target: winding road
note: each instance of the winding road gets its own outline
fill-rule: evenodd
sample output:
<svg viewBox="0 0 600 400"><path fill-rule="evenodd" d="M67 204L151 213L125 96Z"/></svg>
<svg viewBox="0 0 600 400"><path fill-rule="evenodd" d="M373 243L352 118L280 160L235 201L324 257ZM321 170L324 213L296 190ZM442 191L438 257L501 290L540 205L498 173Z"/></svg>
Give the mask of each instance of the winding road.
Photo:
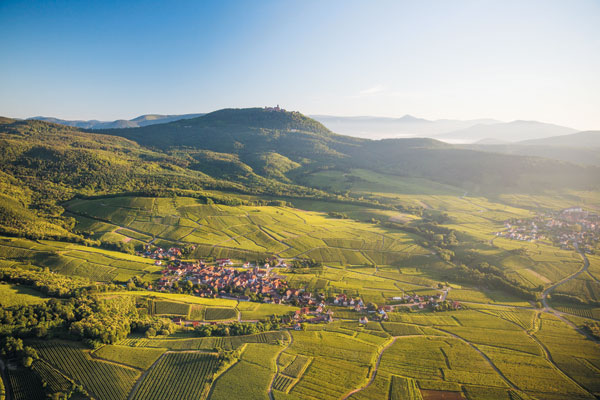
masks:
<svg viewBox="0 0 600 400"><path fill-rule="evenodd" d="M280 351L275 361L276 370L271 379L269 386L268 392L270 400L275 400L272 392L273 388L273 385L276 377L280 371L279 362L281 355L281 354L293 344L293 337L288 331L289 338L290 340L288 344L282 349Z"/></svg>
<svg viewBox="0 0 600 400"><path fill-rule="evenodd" d="M575 278L581 274L587 271L589 267L589 261L586 256L584 252L580 250L577 243L575 243L574 246L577 252L579 253L583 260L584 264L581 269L569 276L552 285L544 290L542 294L542 302L544 306L544 310L552 313L560 317L560 312L554 309L548 305L547 298L550 293L557 287Z"/></svg>
<svg viewBox="0 0 600 400"><path fill-rule="evenodd" d="M569 276L545 289L542 295L542 302L544 307L544 311L553 314L563 322L590 340L600 345L600 340L591 335L575 324L564 317L564 315L569 313L564 313L553 308L548 303L548 295L557 287L575 278L581 274L588 271L590 263L584 252L580 250L576 242L574 246L576 250L580 255L584 263L581 269ZM596 320L595 318L589 318Z"/></svg>
<svg viewBox="0 0 600 400"><path fill-rule="evenodd" d="M359 388L353 390L346 394L342 399L343 400L347 399L354 394L363 390L367 388L372 384L376 377L380 362L383 355L386 350L395 343L396 340L402 336L394 336L391 341L382 348L377 360L375 366L373 373L367 384Z"/></svg>

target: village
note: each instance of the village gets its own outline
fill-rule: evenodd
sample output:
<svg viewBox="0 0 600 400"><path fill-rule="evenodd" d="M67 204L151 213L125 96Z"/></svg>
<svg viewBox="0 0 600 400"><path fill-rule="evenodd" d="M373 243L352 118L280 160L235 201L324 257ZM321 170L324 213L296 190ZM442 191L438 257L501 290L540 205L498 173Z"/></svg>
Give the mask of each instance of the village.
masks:
<svg viewBox="0 0 600 400"><path fill-rule="evenodd" d="M563 249L574 249L575 243L583 251L589 254L595 254L600 237L600 215L586 211L579 207L571 207L558 212L547 212L530 219L513 219L505 221L505 231L497 232L495 236L516 240L532 242L538 240L546 240Z"/></svg>
<svg viewBox="0 0 600 400"><path fill-rule="evenodd" d="M217 259L211 262L200 260L194 262L181 260L183 253L177 246L166 249L148 247L138 254L155 260L155 265L164 267L157 284L148 286L148 290L163 292L188 293L199 297L232 299L240 301L251 301L276 304L289 304L300 308L292 314L282 318L281 322L289 325L298 330L301 322L314 323L327 323L333 321L334 310L351 310L361 314L358 322L363 325L372 320L389 320L388 313L396 311L425 310L437 311L456 310L462 308L459 302L446 301L447 289L436 296L411 294L390 298L391 304L380 306L370 303L365 304L361 298L353 297L343 293L327 296L323 293L314 294L303 289L290 288L282 275L277 274L277 269L288 268L284 260L274 258L267 260L262 267L248 262L237 264L230 259ZM186 323L182 319L175 323Z"/></svg>

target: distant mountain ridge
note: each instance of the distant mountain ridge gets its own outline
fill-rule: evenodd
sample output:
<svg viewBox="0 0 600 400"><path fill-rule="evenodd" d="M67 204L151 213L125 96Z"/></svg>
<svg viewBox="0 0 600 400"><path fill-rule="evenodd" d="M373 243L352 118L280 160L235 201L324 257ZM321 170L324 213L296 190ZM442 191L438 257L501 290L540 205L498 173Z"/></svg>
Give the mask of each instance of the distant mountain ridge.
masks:
<svg viewBox="0 0 600 400"><path fill-rule="evenodd" d="M428 137L451 143L494 144L511 143L527 140L532 140L575 133L577 129L534 121L522 121L502 122L492 119L459 120L447 119L429 120L407 114L401 117L347 116L315 115L309 117L322 124L328 131L347 136L370 139L384 139L418 137ZM147 114L128 120L103 121L93 120L65 120L52 117L44 117L40 116L28 118L85 129L93 129L97 130L137 128L183 120L188 120L207 115L202 113L175 115Z"/></svg>
<svg viewBox="0 0 600 400"><path fill-rule="evenodd" d="M152 114L147 114L139 116L130 120L101 121L97 120L65 120L52 117L47 117L39 116L28 118L30 120L37 120L85 129L116 129L141 127L155 124L172 122L177 120L195 118L204 115L203 113L197 113L193 114L172 115Z"/></svg>
<svg viewBox="0 0 600 400"><path fill-rule="evenodd" d="M514 143L502 142L492 140L480 141L463 147L476 150L507 154L535 156L570 162L575 164L600 166L600 131L585 131L566 135L556 136L541 139L529 140Z"/></svg>
<svg viewBox="0 0 600 400"><path fill-rule="evenodd" d="M466 143L473 143L484 139L488 140L493 139L498 141L511 142L517 142L525 140L540 139L554 136L570 134L578 131L572 128L546 123L535 121L526 121L518 120L506 123L479 124L466 128L447 133L437 136L438 139L442 140Z"/></svg>
<svg viewBox="0 0 600 400"><path fill-rule="evenodd" d="M462 121L449 119L431 120L420 118L408 114L398 118L366 116L347 117L343 116L317 115L310 115L310 117L322 123L334 132L345 135L373 139L383 139L407 137L435 137L442 134L470 127L479 124L489 124L498 123L499 121L491 119L479 119Z"/></svg>
<svg viewBox="0 0 600 400"><path fill-rule="evenodd" d="M550 137L546 138L521 141L516 144L523 145L550 146L560 146L578 148L600 147L600 131L583 131L580 132L564 135Z"/></svg>

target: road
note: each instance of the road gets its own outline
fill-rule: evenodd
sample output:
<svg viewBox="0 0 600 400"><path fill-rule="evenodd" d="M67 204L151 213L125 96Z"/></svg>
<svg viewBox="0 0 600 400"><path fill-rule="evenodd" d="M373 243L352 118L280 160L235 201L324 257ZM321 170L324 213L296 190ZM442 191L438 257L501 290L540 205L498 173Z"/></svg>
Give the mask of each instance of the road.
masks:
<svg viewBox="0 0 600 400"><path fill-rule="evenodd" d="M577 252L579 253L583 260L583 267L573 274L567 277L545 289L542 295L542 302L546 311L551 312L558 316L560 312L556 311L548 305L547 298L550 293L557 287L575 278L581 274L587 271L589 266L589 261L585 255L585 253L579 249L576 242L574 245Z"/></svg>
<svg viewBox="0 0 600 400"><path fill-rule="evenodd" d="M576 386L585 392L589 393L589 391L582 386L569 375L559 367L559 366L554 360L549 350L544 343L541 342L535 335L536 329L529 331L522 326L516 322L508 318L500 317L502 319L515 326L523 332L540 347L542 351L544 356L548 362L552 364L557 371L564 377L570 381ZM483 311L477 310L478 312L486 314ZM539 311L535 317L538 318L539 315Z"/></svg>
<svg viewBox="0 0 600 400"><path fill-rule="evenodd" d="M469 341L465 339L460 336L453 333L437 327L433 329L446 333L448 335L453 337L461 341L466 344L472 348L483 357L494 371L504 380L506 384L510 386L513 390L522 390L511 381L502 373L488 356L479 349L479 348Z"/></svg>
<svg viewBox="0 0 600 400"><path fill-rule="evenodd" d="M282 349L280 351L276 359L275 363L276 369L275 373L274 373L269 386L268 392L270 400L275 400L272 392L273 388L273 385L276 377L279 372L279 361L282 353L293 344L293 337L288 331L288 333L290 340L288 344Z"/></svg>
<svg viewBox="0 0 600 400"><path fill-rule="evenodd" d="M548 302L548 295L557 287L575 278L588 270L590 264L588 259L583 251L579 249L578 244L574 244L576 250L580 255L583 261L583 265L581 269L569 276L545 289L542 295L542 302L544 307L544 311L553 314L562 321L590 340L600 344L600 341L564 317L565 313L556 310L551 307Z"/></svg>
<svg viewBox="0 0 600 400"><path fill-rule="evenodd" d="M397 336L392 338L391 342L384 346L381 351L379 355L372 375L367 384L359 388L353 390L346 394L342 399L345 400L354 394L367 388L372 384L375 379L381 359L385 351L386 350L395 343L395 341L401 336Z"/></svg>

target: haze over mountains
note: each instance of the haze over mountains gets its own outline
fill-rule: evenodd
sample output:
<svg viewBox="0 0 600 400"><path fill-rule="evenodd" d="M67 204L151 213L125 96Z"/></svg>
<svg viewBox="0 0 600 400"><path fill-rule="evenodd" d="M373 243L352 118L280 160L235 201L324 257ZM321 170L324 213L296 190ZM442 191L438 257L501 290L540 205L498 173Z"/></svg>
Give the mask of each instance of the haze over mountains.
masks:
<svg viewBox="0 0 600 400"><path fill-rule="evenodd" d="M514 143L494 141L481 141L462 147L483 151L508 154L525 155L541 157L553 159L586 165L600 165L600 131L585 131L564 135L548 137L539 139L527 140Z"/></svg>
<svg viewBox="0 0 600 400"><path fill-rule="evenodd" d="M363 116L350 117L323 115L312 115L310 117L326 126L331 131L339 134L356 137L374 139L404 138L411 137L428 137L451 143L478 144L493 145L512 143L528 140L535 140L579 132L573 128L535 121L521 121L503 122L491 119L456 120L450 119L429 120L408 115L398 118ZM37 117L29 118L85 129L111 129L134 128L147 126L194 118L204 115L203 113L176 115L147 114L128 120L103 121L93 120L66 120L50 117Z"/></svg>
<svg viewBox="0 0 600 400"><path fill-rule="evenodd" d="M171 115L151 114L147 114L139 116L130 120L101 121L97 120L66 120L50 117L37 116L28 119L32 119L80 128L87 129L107 129L130 128L140 127L154 124L171 122L177 120L193 118L203 115L203 113L197 113L193 114Z"/></svg>
<svg viewBox="0 0 600 400"><path fill-rule="evenodd" d="M508 142L517 142L527 140L540 139L555 136L568 134L577 132L576 129L545 123L534 121L514 121L506 123L479 124L463 129L436 136L441 140L468 143L491 139Z"/></svg>
<svg viewBox="0 0 600 400"><path fill-rule="evenodd" d="M500 122L492 119L479 119L462 121L460 120L442 119L433 121L408 115L398 118L363 116L352 117L321 115L311 115L311 117L320 122L336 133L352 136L374 139L409 137L434 137L443 134L471 127L477 125L493 124Z"/></svg>

